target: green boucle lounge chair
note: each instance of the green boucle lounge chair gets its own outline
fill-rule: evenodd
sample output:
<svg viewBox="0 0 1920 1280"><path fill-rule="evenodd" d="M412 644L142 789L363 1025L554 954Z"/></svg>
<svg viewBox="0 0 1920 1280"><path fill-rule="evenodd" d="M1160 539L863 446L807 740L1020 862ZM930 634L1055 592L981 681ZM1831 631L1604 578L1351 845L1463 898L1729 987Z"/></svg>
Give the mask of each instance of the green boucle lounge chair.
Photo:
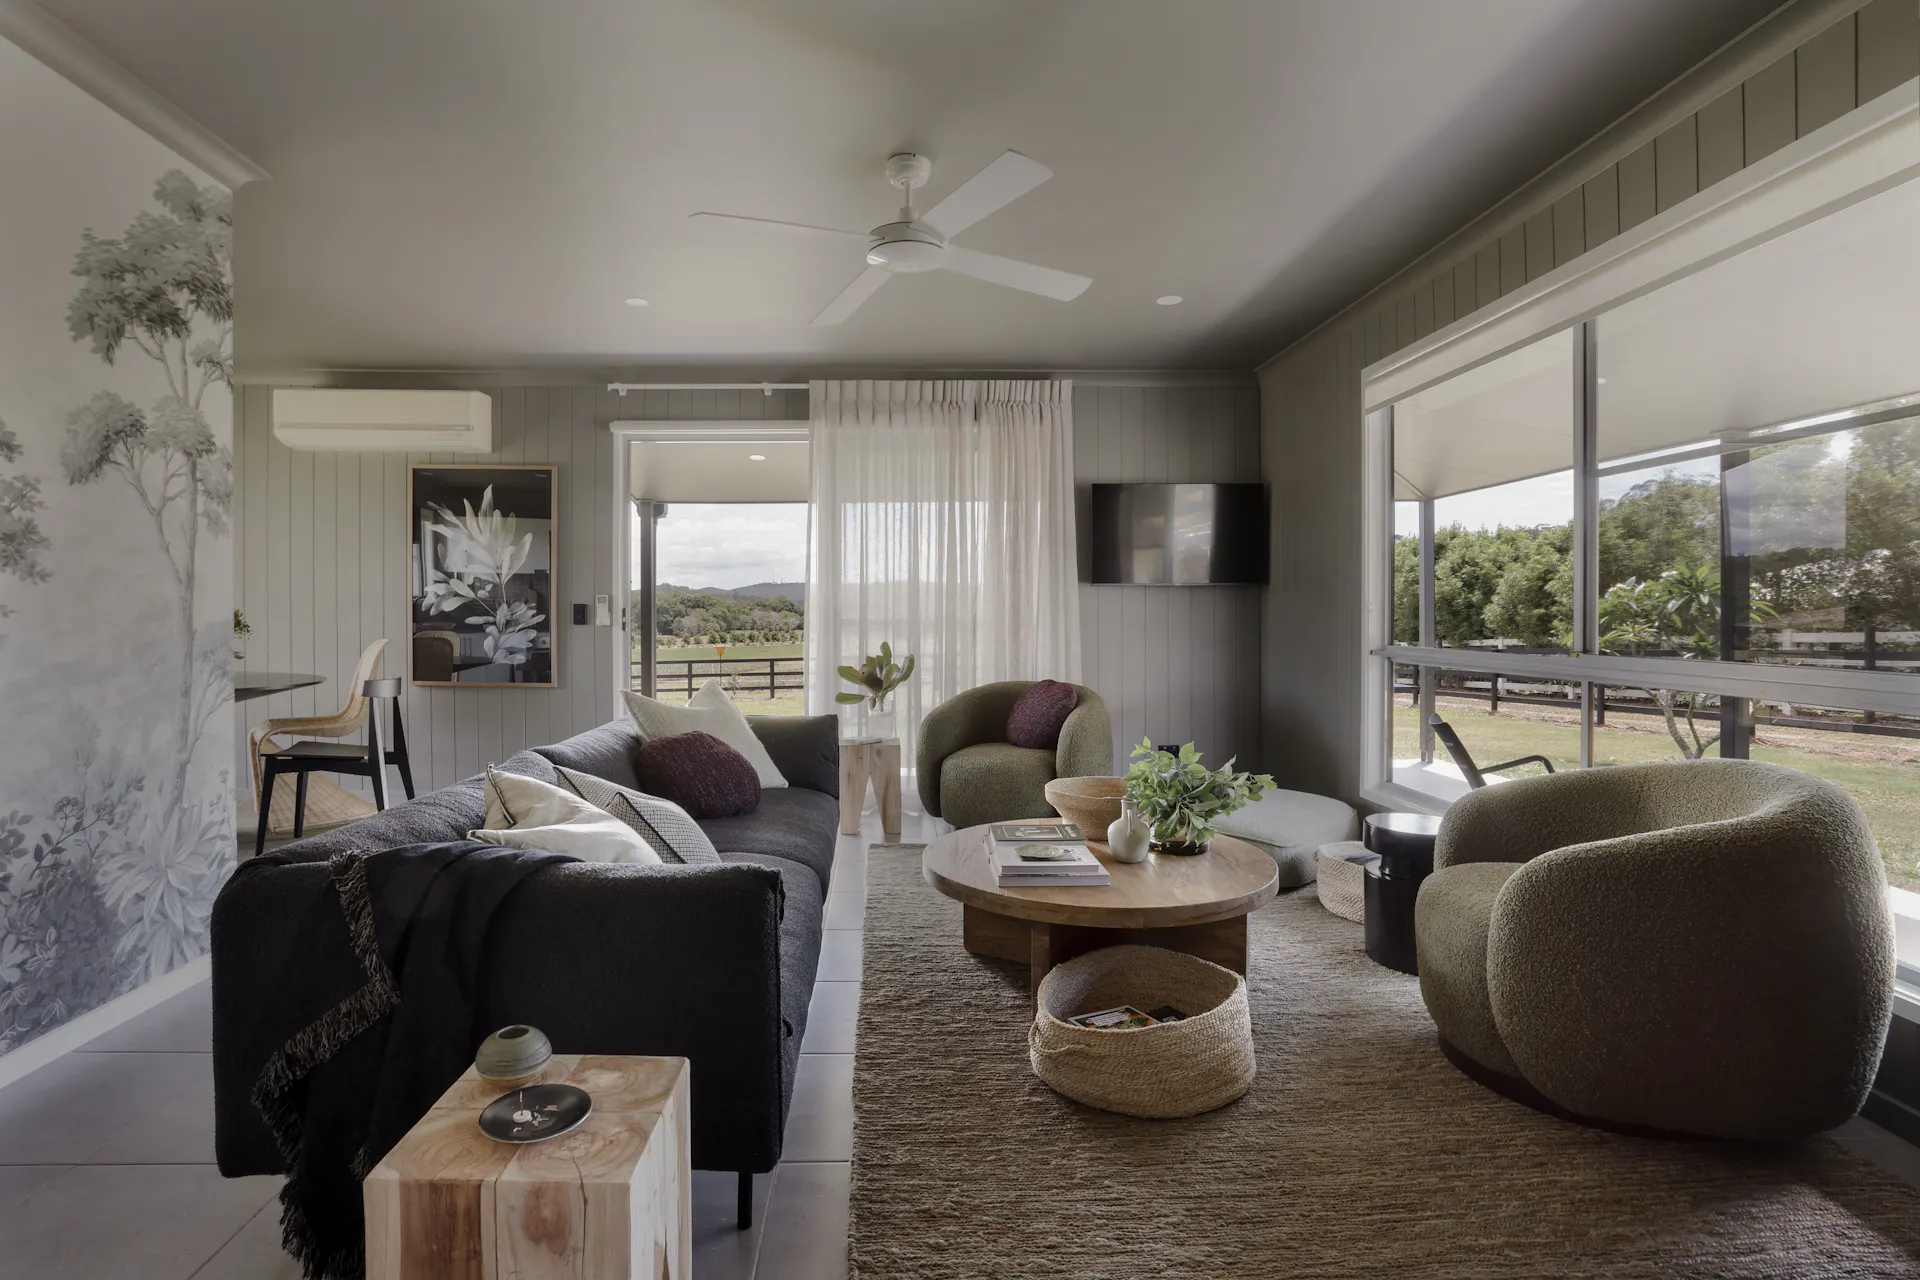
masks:
<svg viewBox="0 0 1920 1280"><path fill-rule="evenodd" d="M1785 1140L1836 1127L1859 1110L1873 1080L1891 1014L1894 949L1881 862L1863 813L1839 788L1791 769L1747 760L1703 760L1595 769L1522 779L1471 793L1452 804L1439 833L1434 872L1420 890L1415 924L1421 989L1448 1056L1476 1079L1537 1106L1603 1125L1740 1139Z"/></svg>

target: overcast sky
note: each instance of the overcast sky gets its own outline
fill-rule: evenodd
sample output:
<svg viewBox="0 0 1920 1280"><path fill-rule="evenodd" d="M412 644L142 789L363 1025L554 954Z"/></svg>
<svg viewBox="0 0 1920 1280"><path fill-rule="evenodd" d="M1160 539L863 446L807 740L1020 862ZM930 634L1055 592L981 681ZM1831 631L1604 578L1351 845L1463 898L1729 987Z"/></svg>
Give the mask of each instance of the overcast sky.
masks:
<svg viewBox="0 0 1920 1280"><path fill-rule="evenodd" d="M681 586L736 588L762 582L800 582L806 578L808 519L806 503L750 504L673 504L659 523L657 581Z"/></svg>

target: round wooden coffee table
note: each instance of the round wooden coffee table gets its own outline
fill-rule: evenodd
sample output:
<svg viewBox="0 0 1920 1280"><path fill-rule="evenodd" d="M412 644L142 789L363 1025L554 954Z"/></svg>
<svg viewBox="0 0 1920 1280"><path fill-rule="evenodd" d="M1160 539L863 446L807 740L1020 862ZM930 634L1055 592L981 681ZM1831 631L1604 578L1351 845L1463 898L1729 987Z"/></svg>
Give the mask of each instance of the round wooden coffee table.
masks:
<svg viewBox="0 0 1920 1280"><path fill-rule="evenodd" d="M1150 855L1145 862L1128 865L1111 861L1102 845L1088 846L1110 870L1109 886L996 888L987 850L987 826L962 829L931 842L923 854L923 873L930 884L963 904L962 944L972 953L1028 964L1032 991L1053 966L1087 951L1124 943L1144 943L1195 955L1246 974L1247 914L1271 900L1277 892L1277 867L1270 855L1232 837L1214 836L1210 852L1195 856Z"/></svg>

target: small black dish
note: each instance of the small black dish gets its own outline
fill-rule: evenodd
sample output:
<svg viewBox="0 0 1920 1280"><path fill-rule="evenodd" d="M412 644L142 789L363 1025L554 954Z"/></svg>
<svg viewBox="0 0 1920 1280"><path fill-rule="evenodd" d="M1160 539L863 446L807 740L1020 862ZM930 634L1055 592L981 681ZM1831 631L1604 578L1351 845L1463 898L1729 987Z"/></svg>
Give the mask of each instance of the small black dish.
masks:
<svg viewBox="0 0 1920 1280"><path fill-rule="evenodd" d="M488 1104L479 1115L478 1124L484 1134L499 1141L520 1144L546 1140L571 1131L587 1118L592 1108L591 1096L580 1088L565 1084L534 1084L510 1091Z"/></svg>

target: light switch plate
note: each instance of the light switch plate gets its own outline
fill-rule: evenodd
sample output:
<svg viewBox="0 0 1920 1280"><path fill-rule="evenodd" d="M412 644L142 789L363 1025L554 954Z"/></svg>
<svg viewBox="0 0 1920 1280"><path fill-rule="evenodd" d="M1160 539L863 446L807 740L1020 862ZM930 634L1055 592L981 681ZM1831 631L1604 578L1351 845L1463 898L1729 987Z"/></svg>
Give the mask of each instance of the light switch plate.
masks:
<svg viewBox="0 0 1920 1280"><path fill-rule="evenodd" d="M595 625L600 626L611 626L610 605L610 596L606 594L599 594L594 597Z"/></svg>

